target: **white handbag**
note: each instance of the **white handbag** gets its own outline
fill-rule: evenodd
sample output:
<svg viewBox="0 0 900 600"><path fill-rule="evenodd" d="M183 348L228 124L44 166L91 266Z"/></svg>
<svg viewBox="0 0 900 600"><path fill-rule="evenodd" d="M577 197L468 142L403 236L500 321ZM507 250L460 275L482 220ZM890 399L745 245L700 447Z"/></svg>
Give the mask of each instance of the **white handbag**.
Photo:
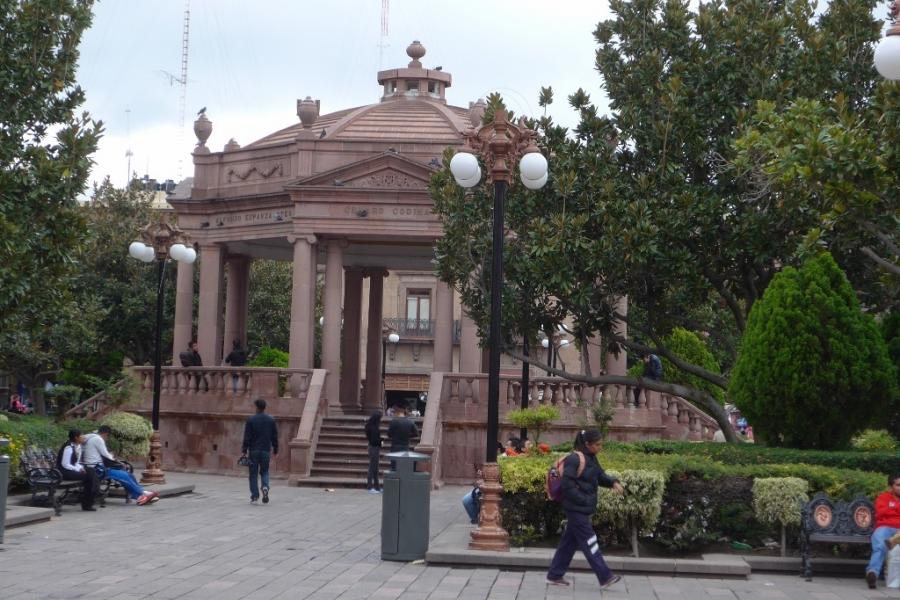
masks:
<svg viewBox="0 0 900 600"><path fill-rule="evenodd" d="M900 589L900 545L895 545L888 554L887 565L887 588Z"/></svg>

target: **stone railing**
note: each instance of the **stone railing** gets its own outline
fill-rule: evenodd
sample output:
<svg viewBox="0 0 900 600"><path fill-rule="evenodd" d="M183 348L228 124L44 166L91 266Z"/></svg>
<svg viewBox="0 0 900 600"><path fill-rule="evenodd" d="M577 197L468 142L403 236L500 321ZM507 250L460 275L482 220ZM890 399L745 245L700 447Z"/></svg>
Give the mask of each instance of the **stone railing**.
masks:
<svg viewBox="0 0 900 600"><path fill-rule="evenodd" d="M299 398L303 396L308 388L312 371L308 369L287 369L268 367L173 367L162 367L160 394L173 395L251 396L270 397L276 396ZM153 367L135 367L133 370L139 378L141 391L153 391Z"/></svg>
<svg viewBox="0 0 900 600"><path fill-rule="evenodd" d="M578 429L593 421L593 408L605 392L616 408L610 426L610 438L623 441L664 438L668 439L711 440L718 426L713 419L682 398L645 390L635 404L633 388L619 385L594 386L556 378L539 377L531 380L529 387L529 405L550 404L559 408L560 417L543 435L542 440L554 444L572 439ZM416 451L431 454L433 479L438 486L443 481L471 481L474 477L474 465L484 462L487 409L487 374L432 373L421 439ZM511 375L501 375L499 401L500 441L518 435L518 428L505 420L507 411L521 406L522 391L520 379Z"/></svg>
<svg viewBox="0 0 900 600"><path fill-rule="evenodd" d="M320 430L323 418L327 416L328 400L324 392L325 377L328 371L322 370L315 370L307 390L307 396L296 437L289 444L291 459L291 474L288 481L293 484L300 478L309 477L318 440L318 434Z"/></svg>
<svg viewBox="0 0 900 600"><path fill-rule="evenodd" d="M96 420L104 416L112 407L107 404L107 395L106 390L102 390L93 396L83 401L66 411L64 416L67 418L84 418ZM113 387L119 390L128 383L127 378L123 379L115 383Z"/></svg>

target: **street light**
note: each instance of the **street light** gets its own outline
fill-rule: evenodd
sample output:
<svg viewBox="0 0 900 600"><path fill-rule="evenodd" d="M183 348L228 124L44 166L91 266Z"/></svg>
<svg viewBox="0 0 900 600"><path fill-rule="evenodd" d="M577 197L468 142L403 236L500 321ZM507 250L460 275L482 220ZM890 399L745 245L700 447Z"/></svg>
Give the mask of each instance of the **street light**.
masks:
<svg viewBox="0 0 900 600"><path fill-rule="evenodd" d="M889 15L891 19L891 24L887 31L885 37L877 44L874 54L874 63L877 70L884 78L895 81L900 80L900 0L894 0L889 7Z"/></svg>
<svg viewBox="0 0 900 600"><path fill-rule="evenodd" d="M162 469L161 454L161 445L159 433L159 411L161 380L161 346L165 273L168 260L172 259L189 264L196 260L197 253L189 244L188 236L175 225L169 224L167 216L163 215L161 222L148 224L140 232L141 241L132 242L129 247L129 255L146 263L157 261L157 284L153 398L151 419L153 430L150 442L150 451L146 467L140 480L144 483L165 483L165 475Z"/></svg>
<svg viewBox="0 0 900 600"><path fill-rule="evenodd" d="M450 168L456 182L466 189L477 185L481 178L481 170L476 154L480 155L488 169L488 178L494 185L490 321L489 346L488 412L486 450L486 462L482 469L484 481L479 524L473 533L469 548L476 549L509 551L508 534L502 527L499 508L502 487L499 481L499 467L496 461L499 423L499 383L501 332L501 299L503 272L503 243L505 199L512 177L514 163L521 156L519 167L521 182L529 189L539 189L546 183L548 175L547 161L534 143L535 132L525 127L522 120L517 124L510 123L505 109L500 108L495 111L492 122L477 129L467 131L465 136L468 149L475 153L459 152L451 159Z"/></svg>
<svg viewBox="0 0 900 600"><path fill-rule="evenodd" d="M381 385L383 400L383 408L386 412L387 408L386 404L385 376L386 372L386 363L387 343L396 344L400 341L400 336L395 332L390 332L387 336L383 335L382 345Z"/></svg>

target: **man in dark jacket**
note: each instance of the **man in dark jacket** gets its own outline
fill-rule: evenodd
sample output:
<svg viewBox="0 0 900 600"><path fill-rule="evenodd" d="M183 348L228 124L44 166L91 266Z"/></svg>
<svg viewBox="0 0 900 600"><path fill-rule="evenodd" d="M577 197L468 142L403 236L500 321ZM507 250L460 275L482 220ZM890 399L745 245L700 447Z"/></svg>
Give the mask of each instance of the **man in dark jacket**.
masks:
<svg viewBox="0 0 900 600"><path fill-rule="evenodd" d="M387 431L387 436L391 441L390 452L395 452L408 451L410 448L410 439L418 436L418 432L414 423L406 416L407 410L405 405L397 405L394 409L394 415ZM391 470L395 470L395 461L391 461Z"/></svg>
<svg viewBox="0 0 900 600"><path fill-rule="evenodd" d="M187 351L179 353L179 358L183 367L189 368L194 367L203 367L202 359L198 349L198 342L193 340L189 343ZM204 391L208 391L209 386L204 374L200 373L194 374L195 384L195 390L199 390L201 380L204 385Z"/></svg>
<svg viewBox="0 0 900 600"><path fill-rule="evenodd" d="M242 349L241 342L238 338L233 341L233 350L224 358L224 363L231 365L233 367L243 367L247 362L247 353ZM237 393L239 377L238 373L232 373L233 392Z"/></svg>
<svg viewBox="0 0 900 600"><path fill-rule="evenodd" d="M270 453L277 456L278 450L278 437L275 419L264 412L267 405L264 399L258 399L254 401L257 412L246 420L242 449L242 456L247 456L248 452L250 461L249 474L251 497L251 503L256 504L259 498L258 476L262 482L262 503L269 503L269 467Z"/></svg>
<svg viewBox="0 0 900 600"><path fill-rule="evenodd" d="M661 361L657 355L653 354L647 354L642 357L644 365L643 372L641 376L646 379L657 381L662 380L663 370ZM644 388L641 386L636 386L634 392L634 398L635 406L639 406L639 398Z"/></svg>

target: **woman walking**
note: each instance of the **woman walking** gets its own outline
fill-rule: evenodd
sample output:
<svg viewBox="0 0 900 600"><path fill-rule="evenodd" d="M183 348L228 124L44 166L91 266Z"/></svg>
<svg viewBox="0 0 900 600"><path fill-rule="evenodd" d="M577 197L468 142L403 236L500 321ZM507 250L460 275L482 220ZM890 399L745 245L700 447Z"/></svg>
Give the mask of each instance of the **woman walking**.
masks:
<svg viewBox="0 0 900 600"><path fill-rule="evenodd" d="M585 429L577 434L574 442L575 450L565 459L562 479L563 507L567 520L566 527L552 561L547 576L547 583L552 585L569 586L570 582L563 578L577 549L581 550L597 576L602 588L606 588L619 581L621 577L612 573L600 552L598 540L591 523L591 518L597 507L597 486L612 488L616 493L623 494L625 489L619 481L607 475L597 460L596 455L602 447L601 433L595 429Z"/></svg>
<svg viewBox="0 0 900 600"><path fill-rule="evenodd" d="M368 455L369 461L367 477L367 484L368 492L373 494L382 492L379 485L378 474L381 448L382 444L380 426L382 415L380 411L375 410L368 419L365 424L365 431L368 442Z"/></svg>

